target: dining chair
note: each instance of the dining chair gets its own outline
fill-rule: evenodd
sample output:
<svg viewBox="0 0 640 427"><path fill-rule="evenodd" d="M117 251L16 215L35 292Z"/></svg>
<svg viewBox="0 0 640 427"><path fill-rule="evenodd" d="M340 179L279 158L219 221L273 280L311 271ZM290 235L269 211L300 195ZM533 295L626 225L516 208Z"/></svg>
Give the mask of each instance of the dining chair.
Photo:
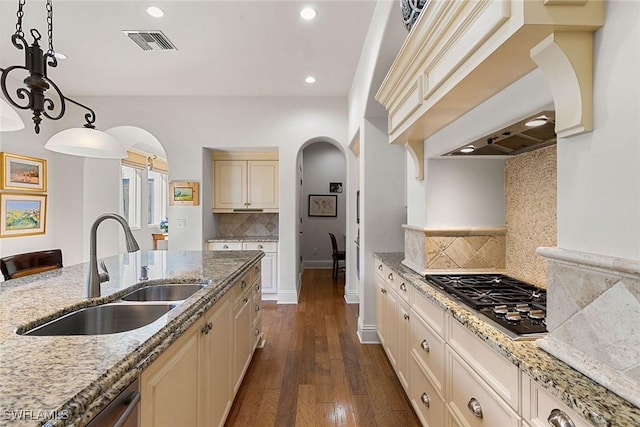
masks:
<svg viewBox="0 0 640 427"><path fill-rule="evenodd" d="M330 235L332 247L332 258L333 262L332 269L332 275L333 281L337 281L339 269L344 269L344 267L339 268L339 261L345 261L345 251L339 251L337 245L336 236L332 233L327 233Z"/></svg>
<svg viewBox="0 0 640 427"><path fill-rule="evenodd" d="M61 249L53 249L51 250L39 251L8 256L0 259L0 270L6 280L22 277L55 269L62 268L63 266Z"/></svg>

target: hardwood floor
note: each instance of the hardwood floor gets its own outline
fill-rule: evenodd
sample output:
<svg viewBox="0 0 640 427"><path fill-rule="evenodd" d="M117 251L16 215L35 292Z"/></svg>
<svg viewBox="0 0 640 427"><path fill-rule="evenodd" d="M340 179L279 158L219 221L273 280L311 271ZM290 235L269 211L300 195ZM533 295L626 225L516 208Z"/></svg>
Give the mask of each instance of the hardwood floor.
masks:
<svg viewBox="0 0 640 427"><path fill-rule="evenodd" d="M358 304L346 304L343 297L343 275L337 283L332 282L331 270L305 270L299 305L277 305L273 302L263 302L263 328L266 341L265 348L257 350L227 419L226 426L300 426L420 426L419 422L381 346L360 344L356 334L358 309Z"/></svg>

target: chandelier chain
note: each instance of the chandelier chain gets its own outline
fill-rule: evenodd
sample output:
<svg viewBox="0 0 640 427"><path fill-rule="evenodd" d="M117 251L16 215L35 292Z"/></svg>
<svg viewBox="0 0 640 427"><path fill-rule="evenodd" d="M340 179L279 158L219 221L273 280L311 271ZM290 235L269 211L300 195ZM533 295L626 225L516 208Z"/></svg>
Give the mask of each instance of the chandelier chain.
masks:
<svg viewBox="0 0 640 427"><path fill-rule="evenodd" d="M18 8L17 13L17 17L16 30L15 34L21 37L24 37L24 34L22 30L22 19L24 15L24 13L23 8L26 2L26 0L19 0Z"/></svg>
<svg viewBox="0 0 640 427"><path fill-rule="evenodd" d="M47 0L46 6L47 14L47 24L48 38L49 44L47 53L53 55L54 55L53 40L53 11L52 0Z"/></svg>

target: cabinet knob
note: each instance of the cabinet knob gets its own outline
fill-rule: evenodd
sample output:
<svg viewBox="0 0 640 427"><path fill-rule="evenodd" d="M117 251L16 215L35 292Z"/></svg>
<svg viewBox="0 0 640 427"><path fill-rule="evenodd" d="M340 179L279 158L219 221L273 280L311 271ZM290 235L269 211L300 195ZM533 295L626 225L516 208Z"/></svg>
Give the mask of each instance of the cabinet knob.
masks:
<svg viewBox="0 0 640 427"><path fill-rule="evenodd" d="M243 303L247 303L248 301L248 297L246 297L243 299Z"/></svg>
<svg viewBox="0 0 640 427"><path fill-rule="evenodd" d="M388 293L387 292L387 290L385 288L381 288L381 292L384 294Z"/></svg>
<svg viewBox="0 0 640 427"><path fill-rule="evenodd" d="M388 274L388 279L391 280L393 280L393 274L391 273Z"/></svg>
<svg viewBox="0 0 640 427"><path fill-rule="evenodd" d="M255 290L256 292L260 290L260 284L256 284L255 286Z"/></svg>
<svg viewBox="0 0 640 427"><path fill-rule="evenodd" d="M403 317L405 320L409 320L410 316L409 315L405 313L403 316Z"/></svg>
<svg viewBox="0 0 640 427"><path fill-rule="evenodd" d="M430 399L427 393L425 391L421 396L421 400L423 404L427 407L431 406L430 405Z"/></svg>
<svg viewBox="0 0 640 427"><path fill-rule="evenodd" d="M378 270L381 271L382 271L383 267L383 265L381 264L378 265Z"/></svg>
<svg viewBox="0 0 640 427"><path fill-rule="evenodd" d="M559 409L553 409L550 414L547 420L550 425L554 427L575 427L575 425L569 416L565 413Z"/></svg>
<svg viewBox="0 0 640 427"><path fill-rule="evenodd" d="M260 270L259 266L257 266L254 268L254 272L256 273L260 272Z"/></svg>
<svg viewBox="0 0 640 427"><path fill-rule="evenodd" d="M481 406L477 399L476 399L472 397L468 403L467 407L475 417L482 419L483 418L483 414Z"/></svg>
<svg viewBox="0 0 640 427"><path fill-rule="evenodd" d="M225 244L224 246L223 244L223 249L228 249L229 247L229 246Z"/></svg>
<svg viewBox="0 0 640 427"><path fill-rule="evenodd" d="M260 330L256 328L254 332L254 335L257 336L260 334Z"/></svg>
<svg viewBox="0 0 640 427"><path fill-rule="evenodd" d="M427 340L426 339L421 342L421 347L425 352L429 352L430 350L430 346Z"/></svg>
<svg viewBox="0 0 640 427"><path fill-rule="evenodd" d="M405 283L404 282L400 285L400 289L405 292L407 291L407 288Z"/></svg>
<svg viewBox="0 0 640 427"><path fill-rule="evenodd" d="M260 307L257 303L255 306L255 310L257 313L260 309Z"/></svg>
<svg viewBox="0 0 640 427"><path fill-rule="evenodd" d="M263 249L263 245L259 244L257 247L260 249Z"/></svg>
<svg viewBox="0 0 640 427"><path fill-rule="evenodd" d="M245 289L247 286L247 284L245 280L242 280L241 285L241 289Z"/></svg>

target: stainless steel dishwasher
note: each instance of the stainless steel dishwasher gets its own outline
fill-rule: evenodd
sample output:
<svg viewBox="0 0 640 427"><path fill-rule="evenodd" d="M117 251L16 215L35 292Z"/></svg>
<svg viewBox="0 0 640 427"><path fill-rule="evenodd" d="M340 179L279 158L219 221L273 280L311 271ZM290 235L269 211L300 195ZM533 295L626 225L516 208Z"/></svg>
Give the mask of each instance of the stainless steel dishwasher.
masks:
<svg viewBox="0 0 640 427"><path fill-rule="evenodd" d="M138 427L140 394L139 389L139 381L137 378L105 408L94 418L87 424L87 427Z"/></svg>

